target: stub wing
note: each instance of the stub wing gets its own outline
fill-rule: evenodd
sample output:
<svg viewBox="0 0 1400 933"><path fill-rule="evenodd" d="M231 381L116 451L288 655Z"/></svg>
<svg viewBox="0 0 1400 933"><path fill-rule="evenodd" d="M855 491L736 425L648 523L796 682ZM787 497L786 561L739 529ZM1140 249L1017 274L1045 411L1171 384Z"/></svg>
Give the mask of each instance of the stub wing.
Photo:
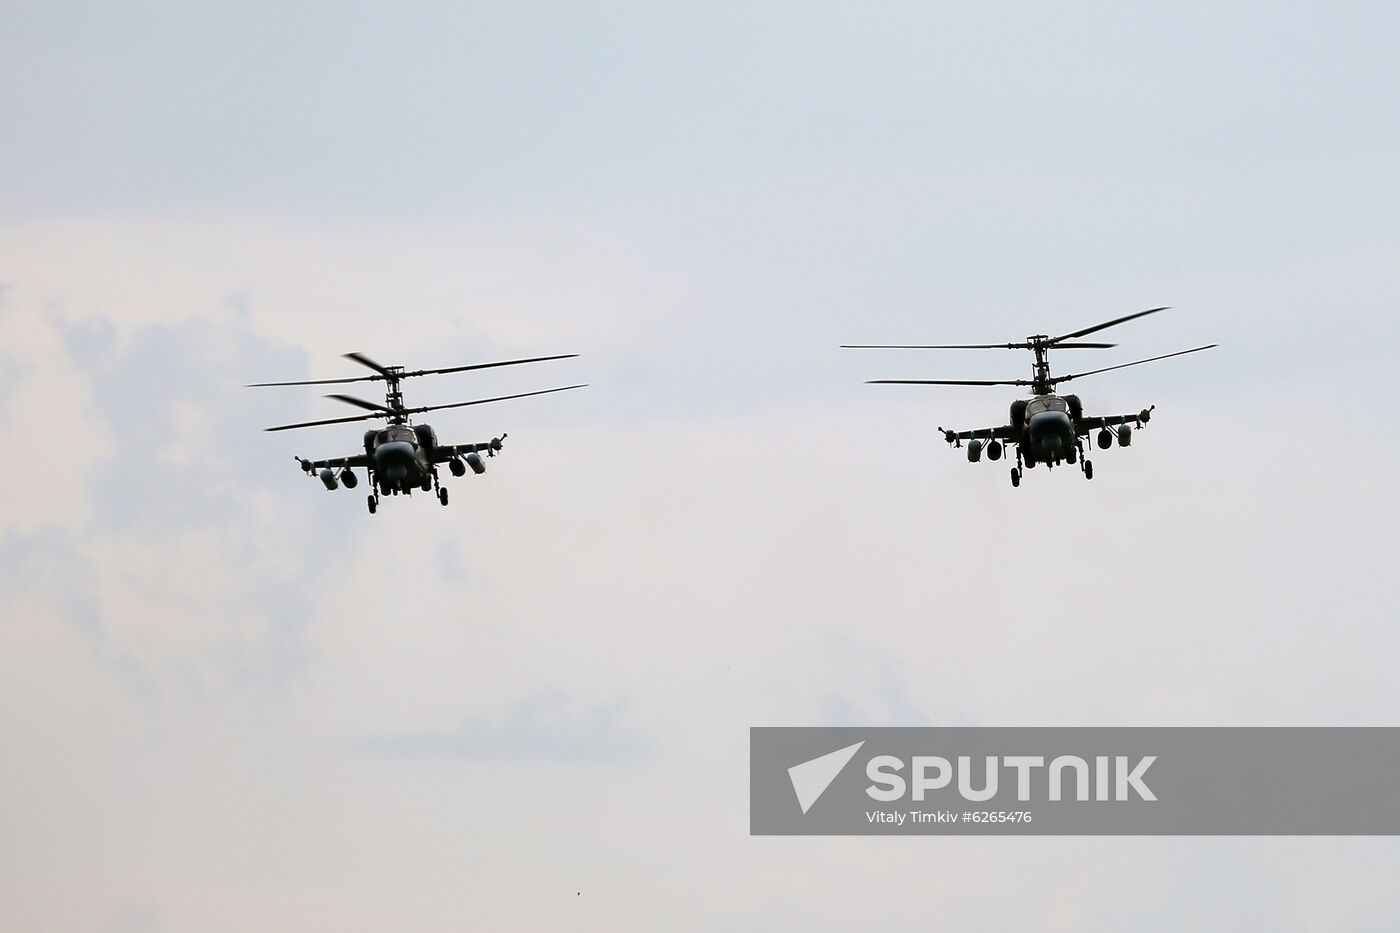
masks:
<svg viewBox="0 0 1400 933"><path fill-rule="evenodd" d="M939 428L947 442L951 444L957 443L963 440L980 439L996 439L1008 441L1014 441L1018 439L1018 432L1012 425L1000 426L1002 427L987 428L958 432Z"/></svg>
<svg viewBox="0 0 1400 933"><path fill-rule="evenodd" d="M436 463L446 462L471 453L484 453L488 456L493 456L502 449L505 433L500 437L494 438L487 442L461 445L444 445L434 448L432 460Z"/></svg>
<svg viewBox="0 0 1400 933"><path fill-rule="evenodd" d="M302 469L307 472L324 468L345 468L366 467L370 466L370 458L366 455L360 454L347 457L317 460L308 460L301 458L297 458Z"/></svg>
<svg viewBox="0 0 1400 933"><path fill-rule="evenodd" d="M1076 426L1078 435L1087 436L1089 432L1103 428L1125 424L1133 424L1139 428L1151 419L1152 407L1133 414L1079 418Z"/></svg>

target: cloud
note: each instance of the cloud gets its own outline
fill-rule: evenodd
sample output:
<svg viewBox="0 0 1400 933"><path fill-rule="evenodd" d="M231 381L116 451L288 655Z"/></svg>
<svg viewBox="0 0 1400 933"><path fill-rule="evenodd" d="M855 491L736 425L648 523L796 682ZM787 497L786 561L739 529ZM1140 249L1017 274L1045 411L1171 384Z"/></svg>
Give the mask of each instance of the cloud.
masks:
<svg viewBox="0 0 1400 933"><path fill-rule="evenodd" d="M241 388L249 373L271 361L293 375L305 370L301 353L276 349L252 333L247 314L226 310L181 321L125 327L107 315L52 314L29 303L11 313L35 353L19 383L26 396L36 395L35 381L79 388L81 415L52 419L61 464L76 462L81 468L65 488L45 491L44 497L83 502L86 508L67 521L38 516L29 527L0 523L0 543L16 586L51 593L61 615L85 634L116 676L136 690L196 695L282 679L303 660L297 634L312 609L315 577L325 568L324 550L311 545L326 528L311 525L305 512L279 503L266 466L267 447L256 428L275 415L275 400Z"/></svg>

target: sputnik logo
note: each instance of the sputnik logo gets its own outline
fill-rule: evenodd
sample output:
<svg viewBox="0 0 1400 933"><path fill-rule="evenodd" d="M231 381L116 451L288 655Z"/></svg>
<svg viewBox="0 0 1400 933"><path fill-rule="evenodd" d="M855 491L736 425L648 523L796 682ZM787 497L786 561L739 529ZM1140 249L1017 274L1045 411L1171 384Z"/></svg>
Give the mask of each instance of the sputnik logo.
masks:
<svg viewBox="0 0 1400 933"><path fill-rule="evenodd" d="M802 812L804 816L834 781L864 743L862 741L791 767L787 770Z"/></svg>

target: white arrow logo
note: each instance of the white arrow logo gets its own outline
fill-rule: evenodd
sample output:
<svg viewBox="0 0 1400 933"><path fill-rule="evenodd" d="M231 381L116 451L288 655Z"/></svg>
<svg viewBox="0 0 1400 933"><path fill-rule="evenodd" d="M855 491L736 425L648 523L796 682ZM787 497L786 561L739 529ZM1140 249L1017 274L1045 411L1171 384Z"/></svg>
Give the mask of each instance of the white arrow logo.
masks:
<svg viewBox="0 0 1400 933"><path fill-rule="evenodd" d="M864 743L863 741L788 768L788 773L803 814L805 815L840 773Z"/></svg>

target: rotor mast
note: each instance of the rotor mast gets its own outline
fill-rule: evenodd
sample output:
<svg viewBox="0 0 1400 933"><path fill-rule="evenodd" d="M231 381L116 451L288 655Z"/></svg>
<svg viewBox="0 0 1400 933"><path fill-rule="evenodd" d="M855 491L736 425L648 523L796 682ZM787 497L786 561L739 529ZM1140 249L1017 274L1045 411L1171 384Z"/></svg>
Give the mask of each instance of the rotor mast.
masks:
<svg viewBox="0 0 1400 933"><path fill-rule="evenodd" d="M1027 344L1034 354L1032 391L1036 396L1053 394L1054 386L1050 372L1048 360L1048 352L1052 344L1048 335L1034 335L1026 338Z"/></svg>
<svg viewBox="0 0 1400 933"><path fill-rule="evenodd" d="M392 424L401 424L406 423L407 417L404 411L404 402L400 386L400 381L404 370L404 366L390 366L384 368L384 376L386 384L386 397L385 406L391 413L388 417L388 422Z"/></svg>

